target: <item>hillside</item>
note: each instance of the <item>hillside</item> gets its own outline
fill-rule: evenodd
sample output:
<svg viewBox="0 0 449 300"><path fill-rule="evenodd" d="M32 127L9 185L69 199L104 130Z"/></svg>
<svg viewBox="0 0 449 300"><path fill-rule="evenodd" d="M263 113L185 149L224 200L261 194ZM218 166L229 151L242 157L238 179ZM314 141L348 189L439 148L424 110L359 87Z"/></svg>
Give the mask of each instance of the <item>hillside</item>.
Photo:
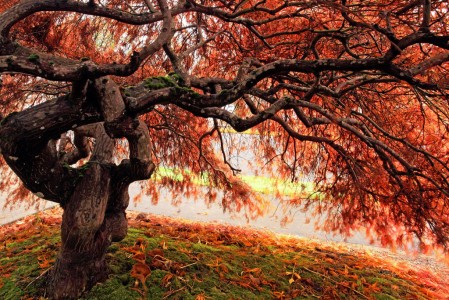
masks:
<svg viewBox="0 0 449 300"><path fill-rule="evenodd" d="M94 287L83 299L283 299L446 299L449 295L449 271L445 266L427 257L409 259L405 256L376 248L324 242L279 235L245 228L216 224L197 223L145 214L129 213L131 227L128 236L123 242L114 244L107 253L111 268L111 275L107 281ZM1 255L0 260L0 299L39 299L39 293L43 293L42 285L58 251L60 214L57 208L0 228Z"/></svg>

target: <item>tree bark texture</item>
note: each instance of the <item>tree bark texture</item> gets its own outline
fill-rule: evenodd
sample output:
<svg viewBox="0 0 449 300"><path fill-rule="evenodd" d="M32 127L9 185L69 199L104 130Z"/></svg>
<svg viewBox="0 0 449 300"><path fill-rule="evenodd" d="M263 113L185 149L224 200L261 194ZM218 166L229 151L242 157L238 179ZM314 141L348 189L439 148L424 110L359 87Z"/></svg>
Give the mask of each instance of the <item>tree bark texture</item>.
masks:
<svg viewBox="0 0 449 300"><path fill-rule="evenodd" d="M62 246L54 267L49 274L47 291L51 299L75 299L98 282L105 279L108 273L105 254L111 243L122 240L127 234L126 208L129 202L128 186L134 181L148 179L155 168L151 158L150 139L147 126L135 117L127 115L126 108L118 88L114 82L108 78L101 78L75 87L70 95L30 108L19 114L13 114L7 117L0 128L0 146L6 161L32 192L39 197L59 203L64 210L61 228ZM129 159L125 159L118 165L114 163L115 137L128 139L129 149ZM68 129L73 129L73 136L69 137L67 133Z"/></svg>

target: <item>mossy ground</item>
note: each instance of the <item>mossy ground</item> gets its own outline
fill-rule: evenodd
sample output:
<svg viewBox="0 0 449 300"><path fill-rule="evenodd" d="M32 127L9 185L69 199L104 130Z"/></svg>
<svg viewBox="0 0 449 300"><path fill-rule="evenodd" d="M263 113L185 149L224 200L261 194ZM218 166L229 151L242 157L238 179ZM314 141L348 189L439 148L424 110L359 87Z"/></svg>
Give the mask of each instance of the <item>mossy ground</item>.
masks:
<svg viewBox="0 0 449 300"><path fill-rule="evenodd" d="M431 299L446 297L441 290L419 281L420 275L412 270L391 267L379 260L366 256L362 256L308 241L223 225L192 223L148 215L141 215L136 219L132 219L129 233L126 239L111 246L107 255L110 267L110 276L106 282L97 285L90 291L81 299L252 299ZM49 215L4 227L0 240L1 244L0 269L0 299L45 299L44 288L45 274L53 264L59 245L59 218Z"/></svg>

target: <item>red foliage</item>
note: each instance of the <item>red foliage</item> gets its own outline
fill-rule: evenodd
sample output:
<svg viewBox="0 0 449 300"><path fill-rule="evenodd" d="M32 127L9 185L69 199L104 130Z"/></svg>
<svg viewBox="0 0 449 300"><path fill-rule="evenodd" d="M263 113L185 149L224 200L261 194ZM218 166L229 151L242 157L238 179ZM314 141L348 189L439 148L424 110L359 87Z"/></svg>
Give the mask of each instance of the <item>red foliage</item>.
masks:
<svg viewBox="0 0 449 300"><path fill-rule="evenodd" d="M301 194L285 202L292 206L313 210L324 215L323 228L347 234L364 227L387 245L403 245L418 237L423 246L429 244L447 247L449 243L449 194L448 101L448 5L446 1L330 1L294 2L274 0L264 1L189 1L181 7L169 2L174 35L148 57L143 57L134 72L120 72L113 69L130 61L133 53L146 53L146 47L163 34L161 2L150 1L154 7L150 8L141 0L75 4L69 1L68 6L31 9L8 23L12 27L1 34L23 46L17 52L4 50L0 58L6 61L6 56L39 53L42 70L37 66L19 74L8 67L1 67L2 79L0 109L2 116L71 92L70 82L77 82L71 75L55 80L45 72L52 64L77 66L87 59L122 86L125 99L127 87L141 83L146 78L174 71L180 78L176 99L154 101L155 105L138 112L149 127L152 139L154 160L158 165L180 169L186 180L181 182L164 178L161 183L171 187L174 193L197 193L190 175L207 175L211 186L208 202L214 200L215 189L226 189L222 207L239 211L245 207L250 217L260 215L264 210L254 193L233 176L238 168L229 159L228 154L251 150L260 172L295 182L309 176L314 182L317 193L308 197ZM252 127L251 145L242 147L225 137L228 123L238 131ZM2 159L0 188L4 189L13 182ZM27 6L9 2L0 4L1 16L10 18L12 6L22 9ZM158 188L153 185L147 189L155 202ZM258 118L264 118L247 126L241 125ZM20 198L25 195L19 190L13 198ZM271 109L282 107L271 114Z"/></svg>

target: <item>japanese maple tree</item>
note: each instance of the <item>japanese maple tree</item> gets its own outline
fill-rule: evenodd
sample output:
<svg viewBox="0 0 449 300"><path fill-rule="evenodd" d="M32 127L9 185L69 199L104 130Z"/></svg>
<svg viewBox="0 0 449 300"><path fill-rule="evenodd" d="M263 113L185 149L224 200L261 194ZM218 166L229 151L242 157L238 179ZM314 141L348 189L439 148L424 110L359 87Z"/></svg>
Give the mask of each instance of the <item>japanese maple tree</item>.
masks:
<svg viewBox="0 0 449 300"><path fill-rule="evenodd" d="M225 190L222 201L224 208L238 210L244 207L251 216L261 214L261 205L248 188L232 175L239 169L229 161L227 148L237 147L224 138L226 125L239 133L252 128L255 161L263 168L289 180L298 181L303 173L313 178L317 193L308 197L300 194L287 201L291 208L311 209L324 216L324 228L348 234L361 226L376 234L385 245L402 244L416 238L424 245L449 247L449 149L447 142L449 135L449 5L443 0L356 1L208 0L88 0L1 0L0 5L0 109L1 189L9 192L11 198L23 198L28 190L38 197L60 204L64 211L61 231L62 247L54 267L48 275L48 295L55 299L75 298L108 275L104 256L109 245L124 238L127 231L125 211L129 201L128 186L135 181L149 179L160 164L187 171L186 174L206 174L210 184L207 202L215 198L217 189ZM176 182L161 180L179 190L192 186L192 181ZM157 186L153 184L147 188L156 197ZM14 181L12 172L20 178L20 184Z"/></svg>

